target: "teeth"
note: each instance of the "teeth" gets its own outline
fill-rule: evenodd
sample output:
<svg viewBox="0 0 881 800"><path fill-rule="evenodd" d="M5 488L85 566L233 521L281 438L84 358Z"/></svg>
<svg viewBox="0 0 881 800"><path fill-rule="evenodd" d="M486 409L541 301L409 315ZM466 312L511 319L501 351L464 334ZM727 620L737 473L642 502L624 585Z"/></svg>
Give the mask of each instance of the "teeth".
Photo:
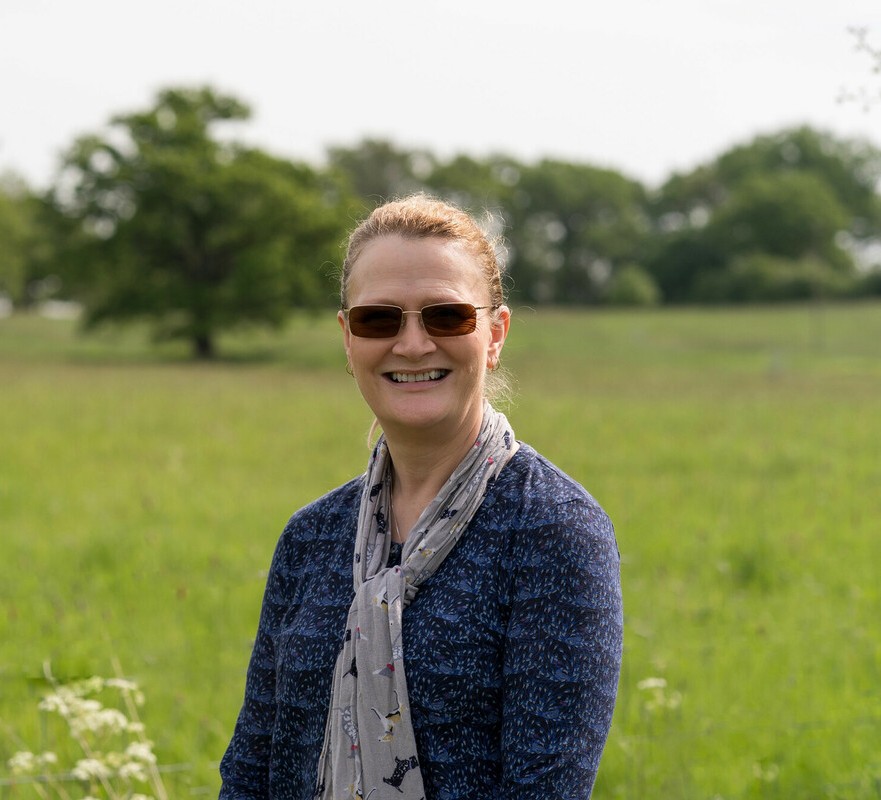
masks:
<svg viewBox="0 0 881 800"><path fill-rule="evenodd" d="M409 373L391 372L391 379L396 382L422 382L440 379L447 374L447 370L431 370L421 373Z"/></svg>

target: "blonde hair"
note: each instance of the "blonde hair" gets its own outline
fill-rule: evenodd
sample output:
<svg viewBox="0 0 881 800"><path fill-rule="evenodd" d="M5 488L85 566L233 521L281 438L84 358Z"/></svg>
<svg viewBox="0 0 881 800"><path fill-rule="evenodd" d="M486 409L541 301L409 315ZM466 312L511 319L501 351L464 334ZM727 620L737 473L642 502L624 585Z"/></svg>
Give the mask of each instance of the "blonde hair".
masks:
<svg viewBox="0 0 881 800"><path fill-rule="evenodd" d="M423 193L418 193L380 205L354 229L349 238L341 276L340 298L343 309L347 307L347 293L352 267L368 243L382 236L395 235L410 239L438 238L459 243L466 247L477 260L482 270L489 293L491 305L500 306L505 302L500 266L496 251L497 242L486 234L472 216L456 206Z"/></svg>

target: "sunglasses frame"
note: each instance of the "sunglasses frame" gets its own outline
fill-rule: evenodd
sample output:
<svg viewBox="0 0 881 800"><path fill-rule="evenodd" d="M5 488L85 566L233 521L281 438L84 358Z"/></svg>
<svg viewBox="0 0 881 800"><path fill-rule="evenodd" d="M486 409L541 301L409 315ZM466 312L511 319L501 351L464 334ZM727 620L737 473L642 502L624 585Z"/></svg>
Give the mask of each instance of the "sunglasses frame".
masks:
<svg viewBox="0 0 881 800"><path fill-rule="evenodd" d="M465 302L446 302L429 304L416 311L408 311L399 306L391 304L364 304L342 309L351 334L359 338L378 339L386 339L395 338L403 328L407 314L414 314L418 315L423 328L428 335L440 338L456 337L473 333L476 329L478 311L487 309L496 310L499 305L483 306L478 306ZM363 308L370 309L395 310L401 314L398 326L394 333L387 335L363 335L356 333L351 324L350 311ZM451 307L467 307L471 309L468 321L471 326L469 330L458 332L439 329L426 322L424 312L429 309Z"/></svg>

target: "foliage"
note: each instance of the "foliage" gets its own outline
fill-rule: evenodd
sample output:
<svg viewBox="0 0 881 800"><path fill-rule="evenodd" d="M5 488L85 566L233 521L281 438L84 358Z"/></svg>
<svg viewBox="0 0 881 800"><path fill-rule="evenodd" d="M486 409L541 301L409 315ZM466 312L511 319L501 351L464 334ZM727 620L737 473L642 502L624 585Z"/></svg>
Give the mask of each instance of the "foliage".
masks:
<svg viewBox="0 0 881 800"><path fill-rule="evenodd" d="M731 282L715 273L726 273L737 259L753 254L787 259L797 265L819 262L855 279L854 264L881 235L881 209L875 187L881 173L881 152L864 142L841 140L806 127L764 136L734 147L689 173L673 175L653 196L640 184L612 170L547 159L529 164L499 153L480 159L460 153L445 161L423 151L409 151L380 140L367 140L354 148L330 150L332 166L347 175L368 209L383 198L426 189L480 214L487 210L489 230L506 235L508 278L517 302L575 304L634 301L614 288L632 283L632 272L619 282L615 273L629 265L645 269L666 303L703 301L707 284L717 293Z"/></svg>
<svg viewBox="0 0 881 800"><path fill-rule="evenodd" d="M641 185L611 170L544 159L536 165L523 168L517 186L516 202L509 210L509 236L518 257L511 267L512 278L526 299L567 304L598 303L618 265L639 261L643 237L649 228L643 214L644 190Z"/></svg>
<svg viewBox="0 0 881 800"><path fill-rule="evenodd" d="M54 251L58 230L58 220L41 198L31 191L24 181L12 174L0 175L0 295L5 294L18 306L25 306L41 297L40 281L45 282L52 274L56 260Z"/></svg>
<svg viewBox="0 0 881 800"><path fill-rule="evenodd" d="M653 203L655 215L660 218L668 216L668 225L679 219L678 229L685 222L698 226L726 201L732 190L745 181L756 176L772 177L779 174L804 173L813 175L831 190L851 217L858 218L862 231L867 234L877 232L881 223L878 218L878 200L875 189L881 174L881 151L866 141L843 139L806 127L799 127L756 137L749 142L732 147L711 161L686 174L674 174L661 187Z"/></svg>
<svg viewBox="0 0 881 800"><path fill-rule="evenodd" d="M659 284L666 300L678 302L705 299L708 285L719 300L737 302L738 297L725 297L725 287L739 285L738 277L726 275L738 260L749 254L787 260L797 269L801 264L817 273L817 262L855 282L855 264L864 250L881 238L881 209L875 187L881 175L881 151L864 142L841 140L805 127L763 137L733 148L688 174L672 176L660 189L651 206L658 230L646 265ZM803 297L798 281L790 281L795 293L787 294L781 283L781 300ZM816 280L805 275L807 283Z"/></svg>
<svg viewBox="0 0 881 800"><path fill-rule="evenodd" d="M805 126L757 136L684 173L674 174L655 191L614 170L554 159L525 162L506 154L441 156L376 138L329 147L322 168L292 162L231 142L224 129L249 117L246 104L208 88L160 91L152 108L114 117L105 132L80 139L70 149L57 184L46 199L0 193L0 240L11 254L0 265L0 288L20 299L54 287L61 276L64 294L87 304L86 325L140 319L152 321L157 339L184 338L199 357L213 354L218 332L244 325L280 326L292 308L329 306L337 292L328 277L341 257L340 246L352 223L382 201L416 191L432 192L474 212L493 236L504 236L507 280L513 302L564 305L741 302L749 298L799 299L808 291L843 297L875 292L865 269L881 241L881 150L864 141L844 139ZM743 283L754 278L765 283L749 288Z"/></svg>
<svg viewBox="0 0 881 800"><path fill-rule="evenodd" d="M853 290L854 282L851 278L832 268L826 263L815 258L791 259L768 255L761 252L752 252L734 260L727 270L702 274L694 287L694 298L702 302L725 303L747 303L793 301L815 299L845 299Z"/></svg>
<svg viewBox="0 0 881 800"><path fill-rule="evenodd" d="M660 304L661 294L656 282L648 272L636 264L626 264L615 271L607 291L603 298L606 303L618 306L654 306Z"/></svg>
<svg viewBox="0 0 881 800"><path fill-rule="evenodd" d="M240 100L205 90L170 89L160 92L152 109L113 118L108 135L83 137L71 149L53 199L56 206L81 226L71 243L70 266L65 275L73 292L87 304L88 324L136 318L154 319L159 337L185 338L201 358L213 355L216 332L247 322L280 326L293 306L311 307L327 304L333 293L322 270L333 259L346 222L347 200L338 185L315 170L220 140L215 129L222 123L247 119L249 111Z"/></svg>
<svg viewBox="0 0 881 800"><path fill-rule="evenodd" d="M869 297L867 296L881 297L881 269L876 268L866 272L859 277L855 284L853 291L854 296L859 297Z"/></svg>
<svg viewBox="0 0 881 800"><path fill-rule="evenodd" d="M152 742L146 738L144 725L139 718L137 708L144 704L144 697L136 683L121 677L106 679L98 676L62 685L54 677L46 663L44 673L52 688L39 704L39 709L47 714L57 714L66 724L69 737L76 744L79 757L69 769L61 771L58 754L53 751L35 753L27 750L15 752L6 762L12 776L11 785L19 783L31 786L40 798L49 798L51 788L57 797L68 800L75 796L73 786L78 787L84 800L155 800L135 789L149 786L157 800L166 800L167 794L158 770ZM101 699L109 692L115 692L125 709L104 705Z"/></svg>
<svg viewBox="0 0 881 800"><path fill-rule="evenodd" d="M422 190L424 186L423 179L434 163L433 155L425 151L402 150L390 142L379 139L365 139L352 147L335 146L327 149L329 164L347 177L356 193L371 207L396 197Z"/></svg>
<svg viewBox="0 0 881 800"><path fill-rule="evenodd" d="M846 212L833 193L820 179L809 173L782 173L774 176L753 175L743 180L731 193L730 197L716 212L706 228L706 234L726 256L729 261L745 253L757 252L788 259L814 257L845 274L853 269L852 258L835 243L836 234L846 228L849 220Z"/></svg>
<svg viewBox="0 0 881 800"><path fill-rule="evenodd" d="M25 201L21 194L22 185L17 182L11 184L9 177L5 177L0 183L0 293L4 293L16 301L20 301L24 293L26 254L26 244L30 234L29 227L30 223Z"/></svg>

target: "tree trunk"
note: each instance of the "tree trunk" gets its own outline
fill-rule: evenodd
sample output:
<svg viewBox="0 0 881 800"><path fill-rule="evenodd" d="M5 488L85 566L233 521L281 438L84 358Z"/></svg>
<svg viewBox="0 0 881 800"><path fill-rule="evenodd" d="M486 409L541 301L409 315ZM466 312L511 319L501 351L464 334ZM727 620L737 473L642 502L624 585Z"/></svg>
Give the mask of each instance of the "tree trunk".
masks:
<svg viewBox="0 0 881 800"><path fill-rule="evenodd" d="M213 358L215 354L213 339L210 334L205 333L194 335L192 339L194 357L200 360L208 360Z"/></svg>

